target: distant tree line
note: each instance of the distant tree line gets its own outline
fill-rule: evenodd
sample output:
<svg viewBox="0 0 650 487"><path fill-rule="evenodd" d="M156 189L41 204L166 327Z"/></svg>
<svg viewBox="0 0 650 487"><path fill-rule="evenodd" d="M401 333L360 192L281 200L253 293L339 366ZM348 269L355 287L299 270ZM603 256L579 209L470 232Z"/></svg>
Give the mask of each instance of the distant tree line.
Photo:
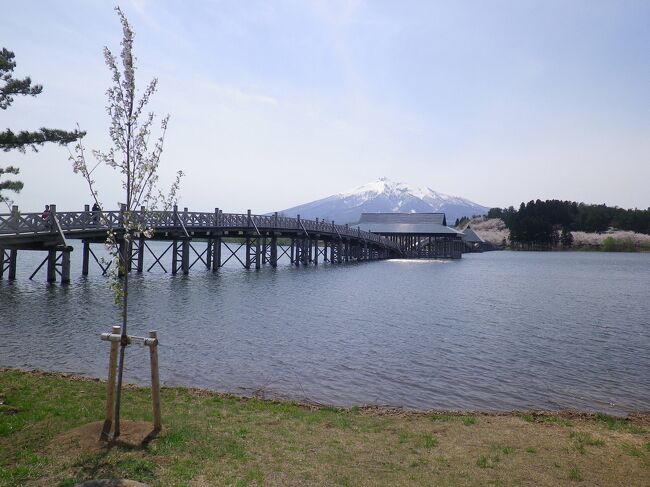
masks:
<svg viewBox="0 0 650 487"><path fill-rule="evenodd" d="M471 217L465 216L456 219L454 225L455 228L460 228L458 227L464 226L472 220L478 218L480 218L485 215L475 214L477 215L472 215Z"/></svg>
<svg viewBox="0 0 650 487"><path fill-rule="evenodd" d="M491 208L488 213L488 218L501 218L510 232L510 240L513 245L523 247L543 247L550 248L559 246L570 247L573 242L572 231L596 232L603 232L611 228L640 233L650 234L650 208L645 210L633 209L625 209L603 205L591 205L569 201L553 200L543 201L539 200L522 203L517 211L512 205L508 208Z"/></svg>

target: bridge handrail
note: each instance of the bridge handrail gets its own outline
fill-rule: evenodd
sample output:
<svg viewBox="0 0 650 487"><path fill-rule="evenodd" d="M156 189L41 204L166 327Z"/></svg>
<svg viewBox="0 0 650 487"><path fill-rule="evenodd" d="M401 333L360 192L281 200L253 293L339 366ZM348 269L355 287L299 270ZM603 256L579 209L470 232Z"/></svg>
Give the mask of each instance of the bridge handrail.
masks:
<svg viewBox="0 0 650 487"><path fill-rule="evenodd" d="M319 220L300 219L274 215L256 215L227 213L176 211L132 211L129 216L135 224L158 229L186 229L190 231L195 228L250 228L264 231L275 230L305 230L310 233L335 235L341 238L363 239L390 248L398 248L397 244L377 234L359 230L359 228L340 225ZM122 211L101 211L79 211L65 212L55 211L56 218L63 232L94 230L122 229ZM4 236L9 236L52 233L52 218L43 219L41 213L26 213L14 212L12 213L0 213L0 239Z"/></svg>

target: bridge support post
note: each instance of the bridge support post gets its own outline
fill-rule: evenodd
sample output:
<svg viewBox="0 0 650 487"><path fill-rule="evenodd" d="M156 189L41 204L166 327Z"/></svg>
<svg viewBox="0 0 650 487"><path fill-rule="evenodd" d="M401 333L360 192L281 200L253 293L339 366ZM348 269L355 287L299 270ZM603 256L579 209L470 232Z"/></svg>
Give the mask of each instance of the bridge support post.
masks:
<svg viewBox="0 0 650 487"><path fill-rule="evenodd" d="M336 259L337 263L341 264L343 261L343 242L341 241L338 242L337 251L337 257Z"/></svg>
<svg viewBox="0 0 650 487"><path fill-rule="evenodd" d="M127 265L128 263L127 272L131 272L133 267L133 243L132 236L128 241L128 246L127 250L128 260Z"/></svg>
<svg viewBox="0 0 650 487"><path fill-rule="evenodd" d="M138 240L137 259L137 273L139 274L143 273L144 261L145 237L141 236Z"/></svg>
<svg viewBox="0 0 650 487"><path fill-rule="evenodd" d="M82 256L82 275L86 277L89 273L89 267L90 247L90 243L87 241L83 241Z"/></svg>
<svg viewBox="0 0 650 487"><path fill-rule="evenodd" d="M189 256L190 252L189 239L185 238L182 242L181 252L182 251L181 257L182 267L182 273L186 276L189 272Z"/></svg>
<svg viewBox="0 0 650 487"><path fill-rule="evenodd" d="M255 269L258 270L261 268L261 261L262 259L260 245L260 238L259 236L255 238Z"/></svg>
<svg viewBox="0 0 650 487"><path fill-rule="evenodd" d="M221 237L216 237L212 244L212 270L217 271L221 266Z"/></svg>
<svg viewBox="0 0 650 487"><path fill-rule="evenodd" d="M294 259L295 255L294 254L294 240L293 237L290 241L290 264L293 265L294 263Z"/></svg>
<svg viewBox="0 0 650 487"><path fill-rule="evenodd" d="M250 269L251 263L251 240L249 235L245 235L245 249L246 253L245 260L245 267L246 269Z"/></svg>
<svg viewBox="0 0 650 487"><path fill-rule="evenodd" d="M70 282L70 249L65 249L60 253L62 254L61 271L61 284Z"/></svg>
<svg viewBox="0 0 650 487"><path fill-rule="evenodd" d="M56 281L56 250L48 250L47 269L47 274L46 279L48 283Z"/></svg>
<svg viewBox="0 0 650 487"><path fill-rule="evenodd" d="M310 240L307 238L303 238L302 241L302 261L304 265L309 265L310 261L311 253L311 247Z"/></svg>
<svg viewBox="0 0 650 487"><path fill-rule="evenodd" d="M9 253L8 279L11 280L15 280L16 278L17 260L17 250L15 249L11 249Z"/></svg>
<svg viewBox="0 0 650 487"><path fill-rule="evenodd" d="M262 264L265 265L268 263L268 253L267 255L268 249L267 238L265 235L262 240L261 254L262 256Z"/></svg>
<svg viewBox="0 0 650 487"><path fill-rule="evenodd" d="M0 247L0 279L2 279L4 274L6 264L8 263L8 258L4 248Z"/></svg>
<svg viewBox="0 0 650 487"><path fill-rule="evenodd" d="M123 277L124 273L123 270L126 266L126 257L127 259L126 244L123 237L118 243L118 252L119 256L117 273L118 277ZM49 260L48 262L48 270L49 268ZM49 269L48 274L49 276Z"/></svg>
<svg viewBox="0 0 650 487"><path fill-rule="evenodd" d="M273 268L277 267L278 256L277 258L278 253L277 236L273 235L271 238L270 259L270 264Z"/></svg>
<svg viewBox="0 0 650 487"><path fill-rule="evenodd" d="M207 269L211 269L212 267L212 247L213 241L211 237L208 237L207 241L206 250L206 259L205 264Z"/></svg>
<svg viewBox="0 0 650 487"><path fill-rule="evenodd" d="M319 257L319 251L318 238L316 238L316 239L314 242L314 257L313 261L316 266L318 265Z"/></svg>
<svg viewBox="0 0 650 487"><path fill-rule="evenodd" d="M175 238L172 243L172 275L176 275L178 271L178 242Z"/></svg>

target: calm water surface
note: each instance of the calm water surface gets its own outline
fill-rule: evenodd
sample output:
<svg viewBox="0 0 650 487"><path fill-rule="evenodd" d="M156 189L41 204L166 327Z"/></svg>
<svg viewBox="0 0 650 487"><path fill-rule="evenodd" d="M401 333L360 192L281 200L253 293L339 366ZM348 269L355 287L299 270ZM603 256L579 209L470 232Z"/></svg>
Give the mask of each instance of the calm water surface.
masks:
<svg viewBox="0 0 650 487"><path fill-rule="evenodd" d="M130 333L142 335L154 328L159 331L161 376L167 385L189 385L243 394L254 394L343 405L375 404L422 408L506 410L536 408L552 409L573 408L619 413L650 408L650 254L496 252L463 256L461 261L393 261L301 268L285 266L248 272L231 266L215 274L195 266L188 276L170 276L159 271L131 279ZM70 372L105 377L109 346L98 339L119 317L103 276L80 277L80 263L73 263L73 282L67 286L45 284L43 274L29 282L27 278L44 254L20 252L18 281L0 281L0 365ZM143 383L148 380L148 355L146 350L128 347L126 380Z"/></svg>

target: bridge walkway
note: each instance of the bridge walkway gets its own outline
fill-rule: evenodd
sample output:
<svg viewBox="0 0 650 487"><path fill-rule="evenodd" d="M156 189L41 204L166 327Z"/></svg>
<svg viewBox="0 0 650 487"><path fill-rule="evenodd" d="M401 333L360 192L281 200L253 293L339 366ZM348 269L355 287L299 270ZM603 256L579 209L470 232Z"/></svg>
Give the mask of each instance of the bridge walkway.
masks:
<svg viewBox="0 0 650 487"><path fill-rule="evenodd" d="M109 269L108 264L99 259L92 246L104 243L110 231L123 252L126 244L131 257L129 271L143 272L145 251L149 252L155 259L147 271L157 266L168 272L162 258L171 253L171 274L186 273L197 264L216 271L232 259L246 269L259 269L264 265L277 266L280 258L287 256L292 265L318 265L319 261L337 264L353 260L360 261L398 257L402 254L397 243L373 233L333 222L286 217L278 215L253 215L250 210L245 214L225 213L216 207L214 212L190 212L186 207L182 212L176 207L170 211L133 211L126 215L124 210L92 212L87 205L83 211L58 212L55 205L50 205L50 215L38 213L21 213L13 206L11 213L0 214L0 279L6 274L9 279L15 279L18 262L18 251L39 251L47 253L40 265L31 275L30 280L44 267L48 282L69 282L71 273L70 254L74 249L72 243L80 240L82 244L82 275L88 275L91 263L97 264L105 275ZM170 243L164 251L157 253L147 243L151 241L166 241ZM138 228L130 239L125 238L124 218L129 218L130 228ZM143 231L151 228L152 233Z"/></svg>

